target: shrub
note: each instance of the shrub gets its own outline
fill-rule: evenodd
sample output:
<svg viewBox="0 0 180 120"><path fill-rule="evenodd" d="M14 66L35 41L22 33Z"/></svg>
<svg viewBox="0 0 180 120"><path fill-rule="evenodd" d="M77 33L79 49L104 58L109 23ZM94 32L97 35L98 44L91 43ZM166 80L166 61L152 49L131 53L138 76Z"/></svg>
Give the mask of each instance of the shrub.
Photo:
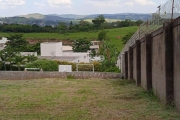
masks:
<svg viewBox="0 0 180 120"><path fill-rule="evenodd" d="M67 75L67 79L75 79L75 76L71 75Z"/></svg>
<svg viewBox="0 0 180 120"><path fill-rule="evenodd" d="M115 67L111 67L107 68L104 72L115 72L119 73L120 71L116 66Z"/></svg>
<svg viewBox="0 0 180 120"><path fill-rule="evenodd" d="M98 40L105 40L107 37L106 33L107 35L107 31L101 31L98 35Z"/></svg>
<svg viewBox="0 0 180 120"><path fill-rule="evenodd" d="M44 60L38 60L33 62L26 65L26 68L42 68L44 72L45 71L58 71L58 65L56 61L51 60L47 60L43 59Z"/></svg>
<svg viewBox="0 0 180 120"><path fill-rule="evenodd" d="M76 63L69 62L63 61L55 61L59 64L57 65L72 65L72 71L76 71ZM92 71L92 66L90 65L84 65L82 66L78 66L78 70L81 71ZM94 64L94 71L100 71L101 69L101 63L97 62L93 62L88 64ZM82 64L86 64L84 63L79 63Z"/></svg>

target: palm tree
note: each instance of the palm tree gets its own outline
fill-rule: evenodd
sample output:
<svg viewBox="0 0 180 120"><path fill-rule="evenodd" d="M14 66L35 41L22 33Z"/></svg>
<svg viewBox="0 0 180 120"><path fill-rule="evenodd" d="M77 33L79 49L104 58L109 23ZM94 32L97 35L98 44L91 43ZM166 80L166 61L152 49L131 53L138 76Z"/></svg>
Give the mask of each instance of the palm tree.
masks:
<svg viewBox="0 0 180 120"><path fill-rule="evenodd" d="M20 67L23 65L25 65L26 61L26 57L19 54L15 56L14 59L15 64L18 68L18 71L20 71Z"/></svg>
<svg viewBox="0 0 180 120"><path fill-rule="evenodd" d="M31 62L36 61L38 58L36 56L32 55L30 55L26 56L26 58L28 63Z"/></svg>
<svg viewBox="0 0 180 120"><path fill-rule="evenodd" d="M5 72L6 70L6 63L8 56L7 52L4 50L0 51L1 64L2 63L4 67Z"/></svg>

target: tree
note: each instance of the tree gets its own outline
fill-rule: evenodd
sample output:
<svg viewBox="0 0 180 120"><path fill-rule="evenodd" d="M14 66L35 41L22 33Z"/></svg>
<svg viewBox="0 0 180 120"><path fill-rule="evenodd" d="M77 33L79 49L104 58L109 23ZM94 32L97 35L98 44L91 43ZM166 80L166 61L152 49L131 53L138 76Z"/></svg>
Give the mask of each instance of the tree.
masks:
<svg viewBox="0 0 180 120"><path fill-rule="evenodd" d="M73 27L73 22L71 20L69 28L71 30Z"/></svg>
<svg viewBox="0 0 180 120"><path fill-rule="evenodd" d="M98 35L98 40L102 40L100 41L107 39L107 31L101 31Z"/></svg>
<svg viewBox="0 0 180 120"><path fill-rule="evenodd" d="M104 40L102 43L102 44L99 50L99 54L103 56L104 60L102 62L101 71L106 72L119 72L119 70L116 66L117 59L118 55L118 52L114 45L110 43L110 40Z"/></svg>
<svg viewBox="0 0 180 120"><path fill-rule="evenodd" d="M58 27L60 30L66 30L67 28L67 26L65 22L59 22Z"/></svg>
<svg viewBox="0 0 180 120"><path fill-rule="evenodd" d="M97 27L99 29L102 23L103 24L105 21L105 19L103 15L99 15L99 16L92 20L93 23L95 27Z"/></svg>
<svg viewBox="0 0 180 120"><path fill-rule="evenodd" d="M25 65L26 61L26 57L19 54L15 56L14 59L15 64L18 68L18 71L20 71L20 67L23 65Z"/></svg>
<svg viewBox="0 0 180 120"><path fill-rule="evenodd" d="M29 63L37 60L38 58L36 56L32 55L28 55L27 57L26 55L27 62Z"/></svg>
<svg viewBox="0 0 180 120"><path fill-rule="evenodd" d="M123 44L126 44L129 39L131 38L134 33L130 32L129 33L125 35L122 39Z"/></svg>
<svg viewBox="0 0 180 120"><path fill-rule="evenodd" d="M10 47L13 51L20 52L25 52L26 50L27 45L29 44L25 39L22 34L14 34L16 35L11 35L7 38L10 40L7 44L7 47Z"/></svg>
<svg viewBox="0 0 180 120"><path fill-rule="evenodd" d="M91 49L90 48L91 42L89 40L85 39L81 39L77 40L74 42L73 49L74 52L86 52Z"/></svg>
<svg viewBox="0 0 180 120"><path fill-rule="evenodd" d="M140 25L144 22L142 20L138 20L135 22L138 27Z"/></svg>
<svg viewBox="0 0 180 120"><path fill-rule="evenodd" d="M10 70L12 70L12 65L14 61L13 58L15 56L16 52L13 51L10 47L6 47L4 50L0 51L1 64L3 64L5 72L6 70L6 63L8 62L10 65Z"/></svg>

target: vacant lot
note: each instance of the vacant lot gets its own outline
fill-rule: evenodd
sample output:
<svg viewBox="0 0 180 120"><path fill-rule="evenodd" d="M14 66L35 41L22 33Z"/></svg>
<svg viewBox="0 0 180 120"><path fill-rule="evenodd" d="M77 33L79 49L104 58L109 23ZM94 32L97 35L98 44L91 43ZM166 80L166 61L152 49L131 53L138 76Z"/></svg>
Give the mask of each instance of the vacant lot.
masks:
<svg viewBox="0 0 180 120"><path fill-rule="evenodd" d="M37 120L41 119L60 120L80 120L78 119L87 120L175 120L179 120L180 117L175 110L171 107L166 107L158 102L158 100L153 96L151 92L144 92L141 88L137 88L132 81L112 80L89 79L87 80L51 79L44 79L40 80L13 81L0 81L0 120L12 119L23 120Z"/></svg>

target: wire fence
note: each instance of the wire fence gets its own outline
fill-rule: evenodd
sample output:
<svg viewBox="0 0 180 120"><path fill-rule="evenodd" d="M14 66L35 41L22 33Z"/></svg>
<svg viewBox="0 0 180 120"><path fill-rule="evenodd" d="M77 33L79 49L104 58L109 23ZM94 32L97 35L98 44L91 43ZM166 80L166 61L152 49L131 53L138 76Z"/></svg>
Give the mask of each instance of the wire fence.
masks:
<svg viewBox="0 0 180 120"><path fill-rule="evenodd" d="M146 35L162 27L163 25L163 23L170 21L172 19L174 19L180 16L180 0L170 0L165 3L165 4L158 6L158 10L154 13L152 15L151 19L146 21L140 25L138 29L133 35L130 39L125 45L123 49L120 54L122 54L126 51L128 51L129 47L135 44L136 40L140 40L142 38Z"/></svg>

